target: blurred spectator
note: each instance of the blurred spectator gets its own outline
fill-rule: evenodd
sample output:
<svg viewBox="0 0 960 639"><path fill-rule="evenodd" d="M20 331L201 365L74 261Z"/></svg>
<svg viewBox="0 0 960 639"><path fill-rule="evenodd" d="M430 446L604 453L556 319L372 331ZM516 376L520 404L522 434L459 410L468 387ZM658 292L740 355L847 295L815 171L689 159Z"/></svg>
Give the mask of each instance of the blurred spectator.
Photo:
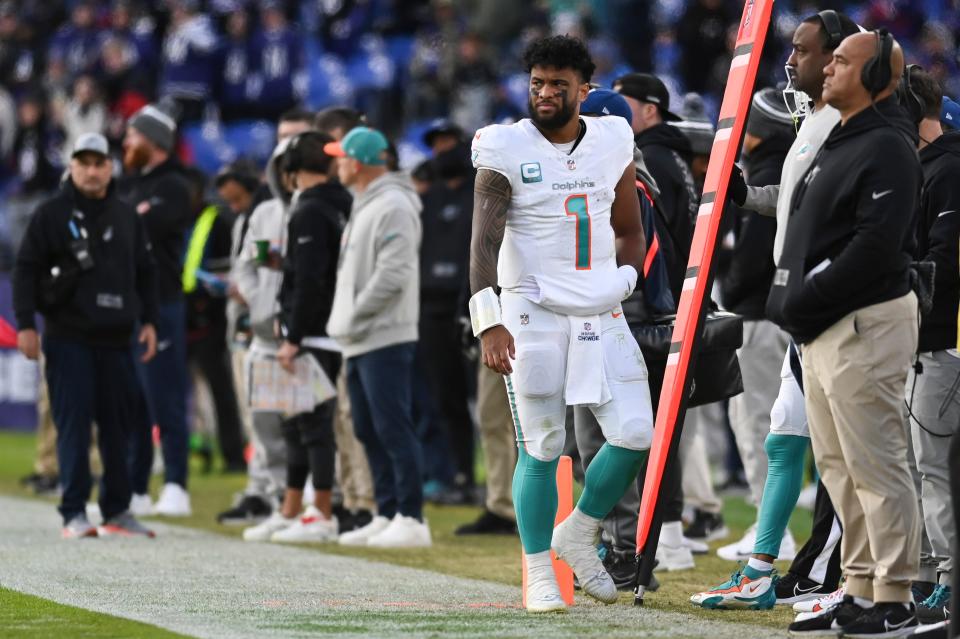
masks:
<svg viewBox="0 0 960 639"><path fill-rule="evenodd" d="M682 132L690 143L692 155L690 165L696 193L702 193L705 178L715 135L715 129L708 116L702 96L696 93L689 93L684 96L681 107L677 110L681 120L669 124Z"/></svg>
<svg viewBox="0 0 960 639"><path fill-rule="evenodd" d="M318 12L317 17L319 21L320 39L326 51L346 58L357 52L361 39L370 29L374 20L376 4L373 0L340 0L336 2L315 1L307 5Z"/></svg>
<svg viewBox="0 0 960 639"><path fill-rule="evenodd" d="M464 130L474 131L488 124L492 109L492 93L497 81L494 65L488 56L484 42L475 34L467 33L459 42L455 65L452 69L452 75L448 80L451 96L451 117Z"/></svg>
<svg viewBox="0 0 960 639"><path fill-rule="evenodd" d="M434 0L432 19L417 33L409 66L410 85L406 95L405 109L407 116L414 119L442 117L446 115L449 92L447 81L453 74L457 53L454 43L458 42L464 30L463 21L454 4L448 0Z"/></svg>
<svg viewBox="0 0 960 639"><path fill-rule="evenodd" d="M23 24L18 16L16 3L12 0L5 0L0 5L0 84L13 92L23 88L35 79L39 62L26 37L27 27Z"/></svg>
<svg viewBox="0 0 960 639"><path fill-rule="evenodd" d="M17 131L17 107L13 97L3 86L0 86L0 158L7 158L13 147ZM9 173L9 168L0 164L0 180L5 179Z"/></svg>
<svg viewBox="0 0 960 639"><path fill-rule="evenodd" d="M17 132L13 147L11 172L16 180L16 187L7 204L9 237L10 246L16 250L25 231L34 207L57 187L61 175L60 160L58 153L60 135L48 118L46 97L41 91L32 91L22 97L17 107Z"/></svg>
<svg viewBox="0 0 960 639"><path fill-rule="evenodd" d="M71 149L75 141L82 135L86 133L104 133L106 125L106 110L93 77L89 75L81 75L74 81L72 97L65 106L61 122L65 137L64 149ZM70 159L65 156L65 162Z"/></svg>
<svg viewBox="0 0 960 639"><path fill-rule="evenodd" d="M187 492L188 432L186 414L187 378L184 299L182 285L182 260L186 237L191 221L189 186L184 178L183 168L172 154L176 135L176 125L171 117L154 105L147 105L130 119L124 141L124 166L131 175L125 194L145 223L157 266L157 294L159 306L156 328L160 345L157 356L141 370L144 394L133 438L131 459L135 515L152 509L148 488L153 457L152 424L159 426L164 464L164 488L154 510L158 515L187 516L192 512Z"/></svg>
<svg viewBox="0 0 960 639"><path fill-rule="evenodd" d="M224 121L228 121L254 117L256 113L255 100L261 94L259 83L256 78L251 77L254 67L249 44L250 33L249 16L246 10L238 9L228 14L226 21L226 38L223 56L223 65L219 96L220 115ZM257 89L257 96L250 94L253 89Z"/></svg>
<svg viewBox="0 0 960 639"><path fill-rule="evenodd" d="M72 9L70 22L59 29L50 42L48 49L48 62L52 65L62 66L68 77L91 70L95 62L98 45L98 33L95 23L96 4L91 0L80 0Z"/></svg>
<svg viewBox="0 0 960 639"><path fill-rule="evenodd" d="M302 45L299 34L290 27L283 12L282 5L278 0L262 0L260 7L261 28L255 33L250 43L251 50L250 60L257 75L258 87L253 89L250 97L260 105L260 116L272 120L295 105L299 97L295 88L295 80L303 65Z"/></svg>
<svg viewBox="0 0 960 639"><path fill-rule="evenodd" d="M163 44L163 66L160 85L160 94L173 99L180 109L179 122L190 122L199 120L203 117L206 103L211 97L217 72L217 57L218 37L209 16L199 13L199 0L171 0L171 22Z"/></svg>
<svg viewBox="0 0 960 639"><path fill-rule="evenodd" d="M194 380L202 380L209 388L215 411L217 437L226 472L244 472L246 468L243 437L227 342L227 276L230 270L232 229L234 220L233 213L205 201L206 177L202 171L191 167L185 171L191 190L191 213L195 220L187 241L182 283L185 296L186 320L187 360Z"/></svg>
<svg viewBox="0 0 960 639"><path fill-rule="evenodd" d="M136 65L136 58L120 39L110 38L103 42L98 70L103 96L108 112L106 134L112 145L118 146L123 138L127 121L131 116L148 103L153 90L148 73L140 66Z"/></svg>
<svg viewBox="0 0 960 639"><path fill-rule="evenodd" d="M724 0L691 0L676 26L677 43L681 46L680 73L687 91L704 92L709 89L708 81L712 66L708 63L727 53L728 26L735 21L735 16L728 8Z"/></svg>
<svg viewBox="0 0 960 639"><path fill-rule="evenodd" d="M114 0L110 14L110 28L99 32L98 45L101 49L106 40L115 39L121 42L129 59L142 70L153 78L157 63L158 52L154 33L156 25L153 19L137 11L132 0Z"/></svg>
<svg viewBox="0 0 960 639"><path fill-rule="evenodd" d="M422 215L423 235L420 263L421 271L419 341L421 369L434 401L436 412L446 430L446 441L451 448L442 455L453 463L455 474L441 494L428 495L428 500L446 503L472 503L474 488L474 429L468 406L467 364L462 355L458 318L464 311L459 307L461 290L467 274L473 200L473 173L469 148L462 129L445 121L436 122L424 135L424 143L432 149L432 184L422 196L423 208Z"/></svg>

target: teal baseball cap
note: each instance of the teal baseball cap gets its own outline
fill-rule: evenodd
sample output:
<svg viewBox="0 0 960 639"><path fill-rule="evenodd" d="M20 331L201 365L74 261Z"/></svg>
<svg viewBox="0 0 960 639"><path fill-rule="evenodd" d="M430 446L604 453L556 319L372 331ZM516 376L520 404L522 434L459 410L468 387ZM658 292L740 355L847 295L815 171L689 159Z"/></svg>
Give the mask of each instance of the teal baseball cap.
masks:
<svg viewBox="0 0 960 639"><path fill-rule="evenodd" d="M324 152L333 157L350 157L366 165L384 165L386 161L386 154L389 144L385 136L377 130L366 127L360 126L350 130L340 142L332 142L324 145Z"/></svg>

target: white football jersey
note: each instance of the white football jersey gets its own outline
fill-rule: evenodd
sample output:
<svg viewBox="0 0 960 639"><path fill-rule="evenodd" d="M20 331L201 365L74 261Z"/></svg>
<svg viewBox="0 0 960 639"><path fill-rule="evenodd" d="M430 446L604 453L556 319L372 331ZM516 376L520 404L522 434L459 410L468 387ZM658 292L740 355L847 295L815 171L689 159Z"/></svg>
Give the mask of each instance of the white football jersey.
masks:
<svg viewBox="0 0 960 639"><path fill-rule="evenodd" d="M517 293L556 312L573 315L585 315L603 312L612 308L623 298L623 287L616 275L615 237L611 224L611 209L617 185L625 169L633 163L634 140L630 125L621 116L582 117L586 127L585 136L570 154L557 150L527 118L511 125L492 125L477 131L473 141L472 161L476 168L496 171L509 179L512 193L505 233L498 260L498 284L503 289Z"/></svg>

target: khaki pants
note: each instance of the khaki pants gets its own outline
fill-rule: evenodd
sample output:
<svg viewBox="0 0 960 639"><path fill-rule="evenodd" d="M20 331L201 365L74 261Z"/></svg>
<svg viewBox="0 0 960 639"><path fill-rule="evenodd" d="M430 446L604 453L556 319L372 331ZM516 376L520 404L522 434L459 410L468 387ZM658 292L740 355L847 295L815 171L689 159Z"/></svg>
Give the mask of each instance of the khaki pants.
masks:
<svg viewBox="0 0 960 639"><path fill-rule="evenodd" d="M911 602L911 581L917 578L920 549L920 523L916 493L908 464L908 429L902 408L907 373L918 340L917 299L912 292L900 298L860 309L843 318L803 348L803 379L812 445L817 465L844 529L841 551L848 594L879 602Z"/></svg>
<svg viewBox="0 0 960 639"><path fill-rule="evenodd" d="M51 477L58 476L59 472L56 447L57 439L57 434L51 410L49 394L45 376L45 362L41 353L39 361L40 375L37 402L37 445L34 472L40 475ZM91 438L90 461L91 473L95 476L101 476L103 472L98 448L96 442L96 427Z"/></svg>
<svg viewBox="0 0 960 639"><path fill-rule="evenodd" d="M717 403L692 408L687 411L679 447L682 472L682 490L685 503L699 510L716 515L721 514L722 502L714 490L707 451L706 434L707 430L717 427L723 417L723 403Z"/></svg>
<svg viewBox="0 0 960 639"><path fill-rule="evenodd" d="M346 364L344 361L337 378L337 405L334 423L334 434L336 445L336 479L344 498L344 507L350 510L363 510L376 511L373 482L365 450L355 434L350 409L350 403L346 385Z"/></svg>
<svg viewBox="0 0 960 639"><path fill-rule="evenodd" d="M517 458L516 435L505 384L503 377L480 363L477 384L477 408L481 445L484 453L486 469L486 509L498 516L509 519L515 519L515 515L512 497L512 480Z"/></svg>

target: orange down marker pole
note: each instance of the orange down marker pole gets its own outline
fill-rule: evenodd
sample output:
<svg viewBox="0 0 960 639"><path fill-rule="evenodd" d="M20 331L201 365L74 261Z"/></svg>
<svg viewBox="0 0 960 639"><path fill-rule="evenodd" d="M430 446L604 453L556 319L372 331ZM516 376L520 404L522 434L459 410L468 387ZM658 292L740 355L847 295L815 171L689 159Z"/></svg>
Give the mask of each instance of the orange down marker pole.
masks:
<svg viewBox="0 0 960 639"><path fill-rule="evenodd" d="M555 522L556 527L572 513L574 507L573 498L573 484L572 459L568 456L560 456L557 473L558 507ZM553 565L561 595L565 603L571 607L574 603L574 575L572 569L564 562L558 559L557 555L551 550ZM526 607L527 575L525 554L521 551L522 565L522 588L523 606Z"/></svg>

